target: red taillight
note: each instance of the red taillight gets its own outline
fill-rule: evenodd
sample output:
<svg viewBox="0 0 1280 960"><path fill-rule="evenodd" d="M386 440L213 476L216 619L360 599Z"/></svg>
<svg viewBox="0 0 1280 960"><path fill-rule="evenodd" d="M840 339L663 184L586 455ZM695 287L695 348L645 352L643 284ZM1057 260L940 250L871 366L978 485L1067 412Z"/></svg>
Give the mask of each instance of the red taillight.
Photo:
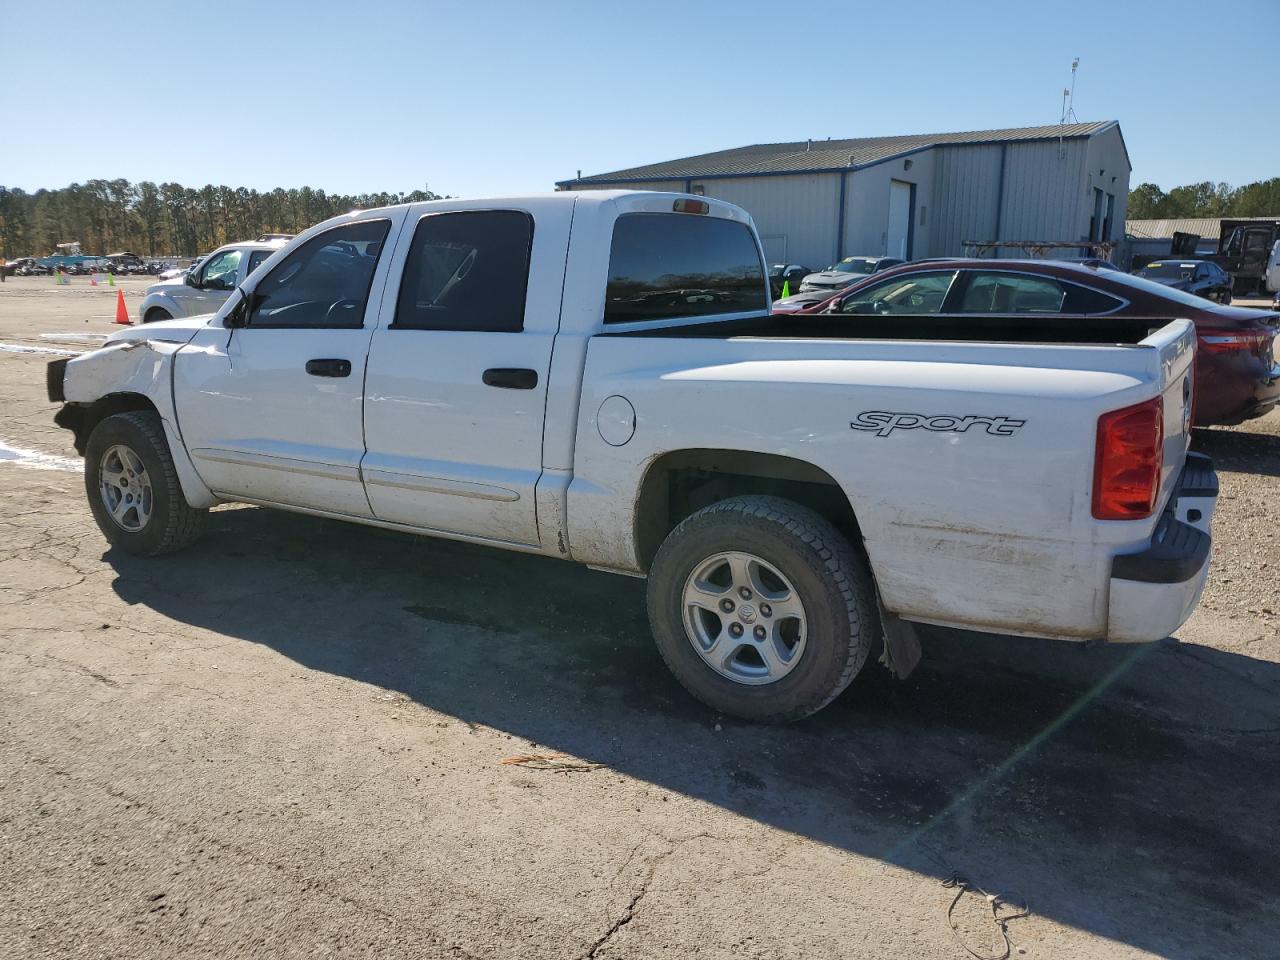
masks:
<svg viewBox="0 0 1280 960"><path fill-rule="evenodd" d="M1099 520L1130 520L1148 518L1153 513L1158 496L1162 464L1163 428L1163 400L1158 397L1139 404L1104 414L1098 420L1095 458L1092 515Z"/></svg>
<svg viewBox="0 0 1280 960"><path fill-rule="evenodd" d="M1274 335L1274 330L1248 330L1210 329L1206 328L1198 331L1199 346L1207 353L1219 353L1241 351L1251 351L1260 352L1265 348Z"/></svg>

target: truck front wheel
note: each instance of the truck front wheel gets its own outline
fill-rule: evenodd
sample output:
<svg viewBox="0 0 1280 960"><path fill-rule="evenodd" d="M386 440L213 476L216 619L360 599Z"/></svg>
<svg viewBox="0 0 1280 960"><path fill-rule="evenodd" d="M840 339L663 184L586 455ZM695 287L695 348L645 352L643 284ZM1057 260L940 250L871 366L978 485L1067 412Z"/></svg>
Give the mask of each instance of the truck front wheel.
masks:
<svg viewBox="0 0 1280 960"><path fill-rule="evenodd" d="M85 450L85 486L90 508L101 531L112 545L134 555L149 556L178 550L194 542L203 532L208 511L192 508L183 495L159 415L151 411L132 411L105 417L92 431Z"/></svg>
<svg viewBox="0 0 1280 960"><path fill-rule="evenodd" d="M726 714L756 722L785 722L799 719L820 710L846 688L866 661L879 627L869 571L843 535L814 511L776 496L744 496L717 502L684 519L665 540L653 561L648 580L648 611L660 653L679 681L699 700Z"/></svg>

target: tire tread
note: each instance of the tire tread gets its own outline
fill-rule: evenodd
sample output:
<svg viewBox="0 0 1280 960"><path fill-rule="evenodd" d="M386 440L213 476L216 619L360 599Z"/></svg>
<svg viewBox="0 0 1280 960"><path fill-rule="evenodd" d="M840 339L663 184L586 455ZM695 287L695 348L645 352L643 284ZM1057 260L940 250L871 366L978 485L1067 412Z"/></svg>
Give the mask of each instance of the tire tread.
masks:
<svg viewBox="0 0 1280 960"><path fill-rule="evenodd" d="M119 413L104 419L99 427L111 420L128 423L138 431L150 446L161 467L160 475L153 478L153 484L162 486L166 494L165 501L169 507L163 518L153 515L152 522L163 519L165 528L157 541L144 554L154 556L177 551L189 546L202 536L206 526L208 510L191 507L185 498L159 415L149 409Z"/></svg>

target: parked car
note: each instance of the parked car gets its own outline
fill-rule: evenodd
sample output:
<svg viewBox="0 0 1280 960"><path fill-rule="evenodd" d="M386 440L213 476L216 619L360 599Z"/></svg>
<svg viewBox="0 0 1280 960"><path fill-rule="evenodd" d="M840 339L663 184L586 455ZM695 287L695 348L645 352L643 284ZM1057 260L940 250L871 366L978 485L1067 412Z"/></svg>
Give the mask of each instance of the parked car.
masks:
<svg viewBox="0 0 1280 960"><path fill-rule="evenodd" d="M198 269L205 259L205 256L201 256L192 261L192 263L185 267L173 266L169 266L162 270L159 275L159 280L170 280L180 278L189 273Z"/></svg>
<svg viewBox="0 0 1280 960"><path fill-rule="evenodd" d="M1266 292L1273 292L1280 296L1280 240L1276 240L1267 262L1267 268L1264 280L1264 288Z"/></svg>
<svg viewBox="0 0 1280 960"><path fill-rule="evenodd" d="M1152 262L1136 271L1135 275L1177 290L1196 295L1223 304L1230 304L1232 297L1232 280L1217 264L1203 260L1183 259L1166 259Z"/></svg>
<svg viewBox="0 0 1280 960"><path fill-rule="evenodd" d="M144 324L181 317L215 312L233 291L263 262L285 244L283 239L234 243L218 248L179 276L149 286L138 312Z"/></svg>
<svg viewBox="0 0 1280 960"><path fill-rule="evenodd" d="M772 297L776 300L782 296L785 283L788 295L798 293L803 279L812 272L807 267L796 264L777 263L770 266L769 273L769 280Z"/></svg>
<svg viewBox="0 0 1280 960"><path fill-rule="evenodd" d="M777 314L793 313L825 302L830 299L832 295L829 291L811 290L803 293L794 294L784 299L774 301L772 305L772 313Z"/></svg>
<svg viewBox="0 0 1280 960"><path fill-rule="evenodd" d="M1074 640L1153 641L1174 631L1194 609L1207 574L1216 479L1209 459L1188 454L1194 326L1170 315L1059 336L1046 347L1038 318L994 314L853 326L833 317L772 317L759 241L744 210L710 198L649 192L602 191L492 200L446 200L355 212L313 226L250 276L216 314L119 330L98 350L49 365L47 389L84 460L88 505L108 541L124 552L155 556L195 541L213 504L233 500L557 557L648 579L648 611L660 652L681 683L715 710L752 720L789 721L821 709L848 684L882 640L887 662L908 673L919 651L909 620Z"/></svg>
<svg viewBox="0 0 1280 960"><path fill-rule="evenodd" d="M1220 236L1216 253L1209 255L1211 259L1232 277L1234 292L1239 295L1254 293L1266 295L1269 254L1280 239L1280 220L1264 221L1223 219L1220 224Z"/></svg>
<svg viewBox="0 0 1280 960"><path fill-rule="evenodd" d="M1197 339L1195 425L1236 424L1269 412L1280 402L1280 368L1274 352L1280 313L1225 306L1148 279L1114 271L1097 270L1057 261L953 259L908 264L864 281L826 300L792 314L836 313L857 315L934 314L965 316L982 313L1035 315L1050 336L1073 328L1060 322L1063 318L1098 317L1097 326L1138 318L1170 316L1186 317L1196 325Z"/></svg>
<svg viewBox="0 0 1280 960"><path fill-rule="evenodd" d="M843 259L826 270L806 276L801 283L800 292L818 291L831 293L859 281L864 277L903 263L902 259L887 257L865 256L852 256Z"/></svg>
<svg viewBox="0 0 1280 960"><path fill-rule="evenodd" d="M31 269L35 264L35 259L31 257L23 257L6 261L4 266L5 274L9 276L18 275L27 275Z"/></svg>

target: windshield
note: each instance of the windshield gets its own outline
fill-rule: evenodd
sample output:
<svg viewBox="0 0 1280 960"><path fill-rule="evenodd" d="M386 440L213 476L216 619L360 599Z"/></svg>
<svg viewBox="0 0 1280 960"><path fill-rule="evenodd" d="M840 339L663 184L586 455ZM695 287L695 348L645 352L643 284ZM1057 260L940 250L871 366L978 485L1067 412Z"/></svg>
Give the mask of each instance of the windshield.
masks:
<svg viewBox="0 0 1280 960"><path fill-rule="evenodd" d="M848 258L835 265L833 269L836 272L865 275L868 275L874 272L875 261L863 258Z"/></svg>
<svg viewBox="0 0 1280 960"><path fill-rule="evenodd" d="M1194 274L1197 264L1193 262L1167 261L1150 263L1140 270L1138 275L1142 277L1157 277L1167 279L1176 279L1189 278Z"/></svg>
<svg viewBox="0 0 1280 960"><path fill-rule="evenodd" d="M1195 307L1201 310L1212 309L1214 305L1202 297L1164 285L1143 277L1117 272L1107 274L1107 280L1120 285L1136 289L1187 306Z"/></svg>

